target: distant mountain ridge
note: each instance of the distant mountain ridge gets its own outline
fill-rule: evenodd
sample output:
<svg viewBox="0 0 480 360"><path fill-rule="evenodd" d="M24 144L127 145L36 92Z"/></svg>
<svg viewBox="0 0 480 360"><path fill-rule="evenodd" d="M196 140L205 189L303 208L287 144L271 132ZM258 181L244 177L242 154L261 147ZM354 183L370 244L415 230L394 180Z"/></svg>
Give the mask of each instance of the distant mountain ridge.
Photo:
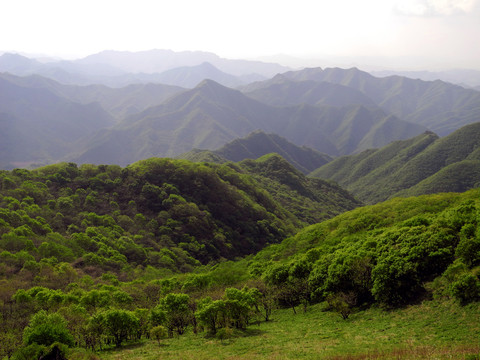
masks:
<svg viewBox="0 0 480 360"><path fill-rule="evenodd" d="M186 89L180 87L161 84L134 84L121 88L111 88L104 85L90 85L86 86L70 85L65 85L51 79L37 75L32 75L21 77L5 73L0 74L0 78L20 86L27 88L44 89L55 94L60 97L82 104L87 104L97 102L106 110L119 120L127 116L144 110L149 107L160 104L168 98L185 90Z"/></svg>
<svg viewBox="0 0 480 360"><path fill-rule="evenodd" d="M243 93L259 101L276 106L297 105L302 103L318 106L332 106L339 107L353 105L376 106L374 101L360 91L349 87L333 83L323 81L319 82L311 80L295 81L281 74L279 74L271 79L263 82L264 87L257 87L259 82L239 88Z"/></svg>
<svg viewBox="0 0 480 360"><path fill-rule="evenodd" d="M153 156L177 156L193 149L209 150L218 149L257 130L283 138L297 147L305 146L330 156L355 154L368 149L383 147L393 141L408 139L429 130L436 130L438 134L445 135L466 124L480 120L480 93L440 81L428 82L395 76L378 78L357 69L329 69L311 68L279 74L270 79L241 86L239 91L210 79L200 81L193 89L161 84L136 84L114 89L104 85L65 85L39 75L20 77L10 74L0 74L0 78L21 91L11 91L3 97L6 105L0 110L5 128L12 136L2 147L6 159L16 159L21 152L26 155L14 161L18 164L32 160L47 163L61 160L124 165ZM107 61L109 57L120 59L117 52L106 52L82 62L51 62L47 71L57 72L62 76L89 76L95 70L100 77L104 68L110 80L120 82L137 79L141 82L154 78L158 80L162 74L127 73L106 63L95 65L94 59ZM229 82L233 86L239 78L224 72L210 62L170 70L162 75L190 86L203 77L216 77L218 81ZM72 116L67 110L49 109L51 116L65 117L65 127L76 132L72 139L62 140L62 135L54 136L64 126L39 115L46 111L46 105L56 103L70 104L71 109L76 109ZM0 59L0 65L17 71L23 67L43 68L46 64L16 55L4 54ZM241 142L232 147L229 157L237 159L265 155L240 146ZM37 98L55 96L55 102L44 101L39 105L30 100L13 109L9 104L20 104L26 92L38 92ZM141 58L153 66L146 54L125 53L125 67L133 57L140 61L134 66L142 66ZM281 153L280 146L266 137L264 151ZM306 172L312 169L297 158L288 160L302 171ZM170 54L175 58L178 54L160 51L156 54ZM219 58L211 54L205 57L210 60ZM40 129L36 134L30 132L36 126ZM86 72L67 72L76 68ZM288 159L289 153L285 152L281 154ZM29 146L20 146L22 140ZM36 125L28 126L28 120Z"/></svg>
<svg viewBox="0 0 480 360"><path fill-rule="evenodd" d="M324 69L318 68L309 68L298 71L292 71L282 74L286 78L296 81L307 81L327 82L346 86L358 90L373 100L377 106L401 119L424 126L442 136L446 135L463 126L480 120L480 92L437 80L432 82L410 79L405 77L393 76L382 78L377 78L367 73L354 68L349 69L331 68ZM271 86L271 81L251 84L245 91L252 91Z"/></svg>
<svg viewBox="0 0 480 360"><path fill-rule="evenodd" d="M472 188L480 186L480 122L465 126L442 139L432 132L427 132L414 138L403 141L397 141L379 149L373 149L354 155L340 157L312 172L310 176L336 181L361 200L368 203L376 203L397 196L410 196L440 192L462 192Z"/></svg>
<svg viewBox="0 0 480 360"><path fill-rule="evenodd" d="M195 149L178 157L192 161L201 161L221 163L228 161L238 162L247 159L257 159L265 155L272 153L278 154L298 170L306 174L327 163L334 158L326 154L320 153L315 150L305 147L300 147L275 134L267 134L258 130L241 139L236 139L220 148L212 151L208 150L201 150Z"/></svg>
<svg viewBox="0 0 480 360"><path fill-rule="evenodd" d="M175 52L171 50L154 49L152 50L135 52L121 51L103 51L99 53L90 55L75 62L82 64L106 64L122 70L126 72L137 73L160 73L174 68L198 65L207 62L224 72L237 76L245 75L256 73L265 76L272 76L276 74L290 70L289 68L275 63L268 62L228 59L222 58L213 53L198 51L189 51Z"/></svg>
<svg viewBox="0 0 480 360"><path fill-rule="evenodd" d="M181 93L159 105L127 118L123 123L111 129L98 134L89 140L84 153L73 160L77 162L99 162L125 164L150 156L174 156L188 151L194 148L205 149L216 149L237 138L242 137L257 129L277 134L300 146L304 145L331 155L347 154L371 147L383 146L396 139L411 137L426 130L424 127L402 121L376 108L371 109L360 106L353 106L340 108L303 105L287 107L273 107L250 98L238 91L220 85L210 80L205 80L195 88Z"/></svg>
<svg viewBox="0 0 480 360"><path fill-rule="evenodd" d="M114 125L114 118L101 107L98 103L80 104L58 96L54 93L45 89L24 87L11 82L0 76L0 129L0 168L9 168L37 162L53 161L58 160L59 154L66 154L72 151L74 143L84 136L88 136L100 129Z"/></svg>
<svg viewBox="0 0 480 360"><path fill-rule="evenodd" d="M180 86L186 88L192 88L205 79L210 79L228 87L236 87L245 83L238 77L228 74L219 70L211 64L207 62L205 62L199 65L179 67L162 72L157 79L160 83L170 85Z"/></svg>
<svg viewBox="0 0 480 360"><path fill-rule="evenodd" d="M131 84L148 83L161 83L166 79L169 84L181 86L178 82L172 82L172 78L180 76L189 77L187 71L191 73L197 67L202 68L202 64L209 63L218 70L213 79L229 86L236 86L253 81L261 80L282 72L290 70L289 68L278 64L255 61L224 59L212 53L200 52L176 52L169 50L150 50L152 51L135 52L106 51L88 56L82 59L68 61L64 60L60 61L42 62L16 54L6 53L0 56L0 72L6 72L19 76L25 76L35 74L47 77L66 85L82 85L101 84L113 87L123 87ZM206 77L191 79L186 87L193 87ZM170 71L175 69L174 76ZM224 73L220 77L218 73Z"/></svg>
<svg viewBox="0 0 480 360"><path fill-rule="evenodd" d="M474 88L480 86L480 70L464 69L452 69L454 70L434 71L398 71L394 70L372 71L371 74L378 77L383 77L395 75L416 79L420 79L426 81L431 81L440 80L465 87L467 88L472 87Z"/></svg>

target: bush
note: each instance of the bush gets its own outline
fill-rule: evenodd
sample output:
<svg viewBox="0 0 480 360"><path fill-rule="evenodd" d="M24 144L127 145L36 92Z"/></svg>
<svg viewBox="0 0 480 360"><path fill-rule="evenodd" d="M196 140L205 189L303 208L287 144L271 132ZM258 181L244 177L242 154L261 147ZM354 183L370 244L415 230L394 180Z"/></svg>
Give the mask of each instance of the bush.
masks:
<svg viewBox="0 0 480 360"><path fill-rule="evenodd" d="M150 336L155 339L156 339L159 345L160 345L160 340L167 337L168 335L167 329L163 326L159 325L154 327L150 330Z"/></svg>
<svg viewBox="0 0 480 360"><path fill-rule="evenodd" d="M467 274L462 275L459 279L451 284L451 292L452 296L459 300L463 304L467 304L474 301L480 299L480 282L478 278L474 275L470 273L465 273Z"/></svg>
<svg viewBox="0 0 480 360"><path fill-rule="evenodd" d="M25 344L28 345L35 344L49 346L56 342L70 346L74 346L74 339L67 328L67 324L64 318L57 313L49 314L45 311L41 310L34 315L30 321L28 326L24 329L23 338Z"/></svg>
<svg viewBox="0 0 480 360"><path fill-rule="evenodd" d="M139 321L137 317L132 312L124 310L118 309L114 309L108 311L104 313L105 325L108 334L110 334L114 339L116 347L120 347L121 343L129 337L136 333L139 326Z"/></svg>
<svg viewBox="0 0 480 360"><path fill-rule="evenodd" d="M233 337L233 329L229 327L226 327L219 329L216 334L216 338L222 341Z"/></svg>

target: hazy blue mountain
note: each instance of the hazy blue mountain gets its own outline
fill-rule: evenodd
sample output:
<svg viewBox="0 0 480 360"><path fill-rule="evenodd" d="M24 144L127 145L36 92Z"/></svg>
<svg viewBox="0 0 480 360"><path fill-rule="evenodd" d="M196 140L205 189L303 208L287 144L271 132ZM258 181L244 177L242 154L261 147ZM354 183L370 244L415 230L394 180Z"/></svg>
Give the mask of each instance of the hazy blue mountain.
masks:
<svg viewBox="0 0 480 360"><path fill-rule="evenodd" d="M377 78L367 73L354 68L349 69L331 68L326 69L316 68L311 68L282 74L287 78L297 81L311 80L320 82L325 81L350 87L362 92L369 97L379 106L386 111L395 115L401 119L422 125L442 136L446 135L463 126L480 120L480 94L476 91L447 83L438 80L431 82L406 78L398 76L391 76L383 78Z"/></svg>
<svg viewBox="0 0 480 360"><path fill-rule="evenodd" d="M268 81L259 82L240 88L245 94L257 100L268 104L277 106L294 105L305 103L318 106L327 105L339 107L353 105L375 106L374 101L358 90L345 86L328 82L304 81L293 81L280 74Z"/></svg>
<svg viewBox="0 0 480 360"><path fill-rule="evenodd" d="M191 51L175 52L171 50L154 49L152 50L136 52L118 51L105 51L85 57L76 61L77 63L86 64L106 64L130 73L160 73L174 68L186 66L195 66L207 62L224 72L237 76L252 74L259 74L263 76L270 77L278 73L284 72L289 70L289 68L278 64L256 61L225 59L220 57L213 53L197 51Z"/></svg>
<svg viewBox="0 0 480 360"><path fill-rule="evenodd" d="M44 63L16 54L5 53L0 58L0 72L7 72L14 75L23 76L36 74L50 78L64 84L86 85L96 83L118 82L117 78L121 76L125 76L125 72L117 69L106 64L81 64L70 61L53 61Z"/></svg>
<svg viewBox="0 0 480 360"><path fill-rule="evenodd" d="M160 104L173 95L186 90L179 87L161 84L135 84L129 85L123 88L111 88L104 85L91 85L85 86L65 85L51 79L36 75L21 77L8 74L0 74L0 78L24 87L42 89L52 92L57 95L78 103L86 104L97 102L106 110L118 119L122 119L126 116L142 111L149 107Z"/></svg>
<svg viewBox="0 0 480 360"><path fill-rule="evenodd" d="M0 132L0 143L8 145L2 145L1 166L6 167L12 163L25 163L42 162L60 159L73 149L73 143L83 136L88 136L100 129L111 126L114 122L113 117L104 110L98 103L80 104L58 96L52 92L45 89L22 87L0 76L0 108L2 132Z"/></svg>
<svg viewBox="0 0 480 360"><path fill-rule="evenodd" d="M395 75L416 79L420 79L426 81L431 81L440 80L465 87L471 87L480 86L480 70L464 69L451 69L453 70L437 71L399 71L391 70L375 71L369 72L373 75L379 77L383 77Z"/></svg>
<svg viewBox="0 0 480 360"><path fill-rule="evenodd" d="M34 71L40 69L43 64L37 61L18 54L5 53L0 56L0 72L8 72L13 74L24 75L30 74Z"/></svg>
<svg viewBox="0 0 480 360"><path fill-rule="evenodd" d="M466 126L442 138L431 132L427 132L414 138L403 141L397 141L379 149L373 149L354 155L340 157L312 172L311 176L336 181L364 202L371 203L382 201L392 197L423 194L450 191L463 191L480 185L480 123L474 123Z"/></svg>
<svg viewBox="0 0 480 360"><path fill-rule="evenodd" d="M278 73L289 70L289 68L276 64L254 61L223 59L212 53L200 52L175 52L168 50L153 50L142 52L134 52L106 51L77 60L69 61L57 61L41 62L21 55L6 53L0 56L0 72L7 72L19 76L36 74L51 78L63 84L76 85L102 84L112 87L124 87L131 84L162 83L164 79L170 84L177 84L182 81L184 87L193 87L205 78L209 78L229 86L236 86L254 81L263 80ZM201 65L207 62L216 68L219 72L215 72ZM194 79L195 75L202 72L209 76L199 76ZM171 69L173 73L161 74Z"/></svg>
<svg viewBox="0 0 480 360"><path fill-rule="evenodd" d="M271 153L277 153L298 170L306 174L331 161L332 157L307 147L300 147L275 134L266 134L265 132L258 130L241 139L236 139L226 144L222 147L216 150L201 150L195 149L187 153L180 155L179 158L183 158L192 161L201 161L221 163L228 161L232 161L237 162L246 159L256 159Z"/></svg>
<svg viewBox="0 0 480 360"><path fill-rule="evenodd" d="M405 139L425 131L424 127L402 121L376 108L368 108L361 106L341 107L316 107L307 104L287 107L276 107L267 105L250 98L238 91L223 86L210 80L205 80L195 88L174 96L162 104L126 118L124 122L107 131L103 131L90 138L85 146L85 153L73 159L78 162L109 163L127 164L142 158L153 156L173 156L184 153L194 148L205 149L216 149L237 138L243 137L257 129L280 135L299 146L307 146L330 155L348 154L368 148L382 146L396 139Z"/></svg>
<svg viewBox="0 0 480 360"><path fill-rule="evenodd" d="M172 85L188 88L192 88L199 84L203 79L209 79L228 87L236 87L245 83L238 77L226 73L219 70L214 66L207 62L205 62L199 65L180 67L165 71L158 76L157 81L163 84Z"/></svg>

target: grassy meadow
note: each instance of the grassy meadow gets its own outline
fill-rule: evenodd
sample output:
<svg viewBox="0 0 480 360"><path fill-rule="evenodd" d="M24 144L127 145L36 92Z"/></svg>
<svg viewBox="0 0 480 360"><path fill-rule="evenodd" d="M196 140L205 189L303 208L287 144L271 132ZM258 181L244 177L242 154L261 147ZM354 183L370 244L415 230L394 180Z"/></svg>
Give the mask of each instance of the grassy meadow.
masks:
<svg viewBox="0 0 480 360"><path fill-rule="evenodd" d="M306 313L299 309L296 315L289 309L277 310L273 315L273 321L249 325L247 332L235 332L231 338L222 340L200 333L196 335L190 332L180 337L161 340L160 344L153 340L127 345L119 349L107 349L99 352L98 357L107 360L202 359L389 359L478 359L480 355L480 304L476 303L463 307L453 302L428 301L422 304L389 312L376 307L352 314L346 321L337 313L325 311L325 303L309 307Z"/></svg>

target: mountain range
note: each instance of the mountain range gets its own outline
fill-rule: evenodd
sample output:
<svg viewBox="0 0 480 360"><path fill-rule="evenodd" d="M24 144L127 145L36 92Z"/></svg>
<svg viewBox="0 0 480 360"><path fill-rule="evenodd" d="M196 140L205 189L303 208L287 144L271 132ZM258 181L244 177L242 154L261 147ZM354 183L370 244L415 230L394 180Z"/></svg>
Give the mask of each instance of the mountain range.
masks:
<svg viewBox="0 0 480 360"><path fill-rule="evenodd" d="M460 69L452 69L454 70L434 71L395 71L391 70L373 71L370 73L375 76L382 77L396 75L416 79L420 79L426 81L431 81L440 80L462 86L466 88L480 88L480 70Z"/></svg>
<svg viewBox="0 0 480 360"><path fill-rule="evenodd" d="M290 70L289 68L273 63L243 60L234 60L221 58L214 54L205 52L174 52L170 50L152 50L141 52L134 52L106 51L88 56L82 59L43 62L17 54L7 53L0 56L0 72L6 72L19 76L26 76L35 74L50 78L64 84L75 85L82 85L101 84L113 87L123 87L131 84L164 83L180 86L189 85L184 87L193 87L205 78L210 78L227 86L236 86L268 78L276 74Z"/></svg>
<svg viewBox="0 0 480 360"><path fill-rule="evenodd" d="M59 96L44 88L28 88L17 85L0 77L0 130L0 166L4 167L15 166L20 167L36 162L44 162L57 161L61 155L71 151L71 145L84 136L88 137L98 130L115 124L114 118L97 103L80 104Z"/></svg>
<svg viewBox="0 0 480 360"><path fill-rule="evenodd" d="M394 142L382 148L368 150L355 155L340 157L312 172L309 176L332 180L337 182L361 200L367 203L374 203L398 196L412 196L442 192L461 192L480 186L480 123L476 123L464 127L443 138L439 138L435 133L428 132L407 140Z"/></svg>
<svg viewBox="0 0 480 360"><path fill-rule="evenodd" d="M359 91L368 97L379 107L388 113L392 114L403 120L424 126L442 136L446 135L463 126L480 120L480 93L472 89L468 89L438 80L434 81L425 81L398 76L390 76L382 78L378 78L355 68L348 69L332 68L323 69L319 68L309 68L304 70L286 72L281 76L294 81L306 81L325 82L342 85ZM268 88L282 79L274 78L269 80L250 84L242 89L246 93L258 94L261 89ZM299 97L304 102L305 96Z"/></svg>
<svg viewBox="0 0 480 360"><path fill-rule="evenodd" d="M205 80L192 90L188 90L172 97L160 105L128 117L121 123L107 130L98 133L86 143L85 150L80 156L70 159L75 162L114 163L122 165L151 156L174 156L188 151L193 148L206 149L215 149L237 138L242 137L257 129L277 134L300 146L304 145L325 153L336 156L375 147L383 146L396 139L405 139L425 131L425 127L403 121L377 108L369 108L358 105L342 107L318 107L305 104L286 107L278 107L265 104L246 96L239 91L222 86L210 80Z"/></svg>
<svg viewBox="0 0 480 360"><path fill-rule="evenodd" d="M480 120L480 92L440 81L421 81L399 76L375 77L358 69L314 68L283 72L268 79L248 83L246 67L282 72L286 70L273 64L226 60L207 53L177 53L166 51L139 53L104 52L76 61L43 63L17 55L5 54L0 57L0 68L12 72L0 74L2 93L0 97L1 141L1 168L9 168L62 161L85 163L126 165L149 157L174 157L195 150L187 155L202 159L238 161L248 158L256 158L272 152L279 153L303 173L308 173L335 157L361 153L366 150L383 148L393 141L410 139L428 131L445 136L466 125ZM61 83L39 74L53 72L78 76L105 76L111 79L139 82L115 88L100 84L84 86ZM161 79L163 83L142 83L154 78ZM12 75L23 71L27 76ZM162 71L153 74L146 71Z"/></svg>

